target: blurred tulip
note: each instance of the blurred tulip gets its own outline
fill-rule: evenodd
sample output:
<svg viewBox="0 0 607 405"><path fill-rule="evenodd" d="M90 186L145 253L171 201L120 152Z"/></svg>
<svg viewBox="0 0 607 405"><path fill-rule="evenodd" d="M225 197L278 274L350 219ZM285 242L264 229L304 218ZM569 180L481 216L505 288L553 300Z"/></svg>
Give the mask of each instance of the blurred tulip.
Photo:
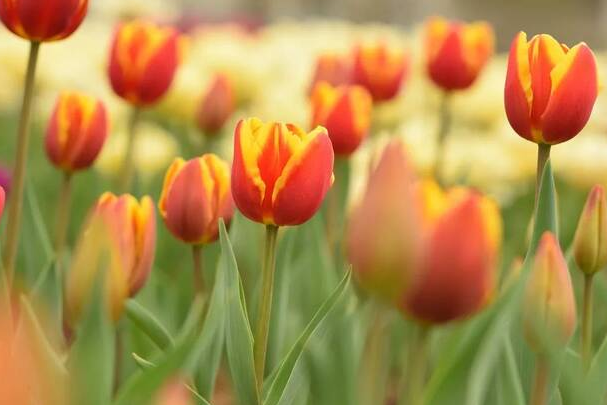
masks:
<svg viewBox="0 0 607 405"><path fill-rule="evenodd" d="M1 218L4 211L6 196L4 189L1 185L0 188L0 218Z"/></svg>
<svg viewBox="0 0 607 405"><path fill-rule="evenodd" d="M210 135L215 134L221 130L226 122L234 112L236 107L235 91L232 83L229 77L223 74L216 74L209 87L204 94L199 105L196 115L197 124L202 133Z"/></svg>
<svg viewBox="0 0 607 405"><path fill-rule="evenodd" d="M355 151L369 132L373 105L371 96L365 88L360 86L346 86L334 87L326 82L321 82L316 86L311 97L312 111L312 123L311 127L324 126L327 130L332 143L335 154L340 155L349 155Z"/></svg>
<svg viewBox="0 0 607 405"><path fill-rule="evenodd" d="M579 220L573 243L574 257L577 265L583 272L589 275L593 274L604 268L607 264L607 202L604 189L602 185L597 185L592 188L589 194L583 211Z"/></svg>
<svg viewBox="0 0 607 405"><path fill-rule="evenodd" d="M418 230L420 229L413 192L414 175L402 143L394 140L385 148L377 166L369 176L366 191L361 201L352 211L347 230L347 256L352 265L355 277L362 288L381 299L390 303L396 303L404 294L412 279L420 258L421 240Z"/></svg>
<svg viewBox="0 0 607 405"><path fill-rule="evenodd" d="M433 82L446 91L459 90L467 88L472 85L494 51L494 35L491 26L485 22L478 22L467 24L456 21L449 21L437 16L426 21L425 30L426 64L428 73Z"/></svg>
<svg viewBox="0 0 607 405"><path fill-rule="evenodd" d="M572 335L575 329L576 319L576 310L572 284L566 262L558 242L552 233L546 232L541 239L527 283L523 313L523 318L526 340L533 349L541 352L545 347L545 343L565 345Z"/></svg>
<svg viewBox="0 0 607 405"><path fill-rule="evenodd" d="M546 34L536 35L528 42L525 32L520 32L514 39L510 50L504 96L506 113L511 126L521 137L536 143L553 145L569 140L578 134L587 123L596 100L599 86L595 56L586 43L580 43L570 49L566 46L558 43L554 38Z"/></svg>
<svg viewBox="0 0 607 405"><path fill-rule="evenodd" d="M142 20L120 24L114 34L111 50L108 71L112 87L115 93L130 103L137 106L144 106L154 104L166 93L173 81L178 66L180 62L180 34L174 29L170 27L161 27L151 22Z"/></svg>
<svg viewBox="0 0 607 405"><path fill-rule="evenodd" d="M254 221L266 224L279 225L296 225L307 221L316 213L333 181L333 167L334 153L326 129L318 127L307 134L295 125L275 122L264 123L256 118L250 118L239 122L235 130L234 143L234 155L232 171L232 192L236 205L245 216Z"/></svg>
<svg viewBox="0 0 607 405"><path fill-rule="evenodd" d="M158 394L152 405L193 405L192 395L182 379L177 378L167 382Z"/></svg>
<svg viewBox="0 0 607 405"><path fill-rule="evenodd" d="M60 40L70 36L81 24L87 12L88 6L88 0L0 0L0 18L6 27L15 34L30 41L42 42Z"/></svg>
<svg viewBox="0 0 607 405"><path fill-rule="evenodd" d="M398 93L408 73L409 67L409 56L401 49L394 47L382 42L359 44L354 51L353 82L367 88L375 101L386 101L395 97Z"/></svg>
<svg viewBox="0 0 607 405"><path fill-rule="evenodd" d="M134 296L143 286L151 270L155 251L156 235L156 228L153 203L149 197L143 197L139 203L132 195L116 196L110 193L106 193L101 196L93 209L77 244L67 279L66 290L66 318L70 327L79 320L92 294L93 284L101 271L106 279L107 303L113 320L117 321L121 315L126 298Z"/></svg>
<svg viewBox="0 0 607 405"><path fill-rule="evenodd" d="M8 197L11 191L12 179L12 174L10 168L7 167L0 163L0 187L4 188L5 193Z"/></svg>
<svg viewBox="0 0 607 405"><path fill-rule="evenodd" d="M205 244L215 241L218 237L218 219L222 217L227 225L230 221L234 210L230 187L230 173L228 164L213 154L206 154L201 157L186 161L180 158L176 159L167 171L162 192L159 203L159 211L164 220L166 225L173 235L184 242L194 244Z"/></svg>
<svg viewBox="0 0 607 405"><path fill-rule="evenodd" d="M352 63L349 57L342 55L331 53L326 53L318 56L316 60L310 87L310 91L314 90L317 84L321 82L326 82L334 86L346 85L351 83L352 79Z"/></svg>
<svg viewBox="0 0 607 405"><path fill-rule="evenodd" d="M96 99L83 94L72 92L64 92L58 98L46 132L45 145L48 158L57 167L67 172L85 169L92 165L102 148L108 133L108 122L106 110L102 102Z"/></svg>
<svg viewBox="0 0 607 405"><path fill-rule="evenodd" d="M425 246L419 270L413 283L404 298L403 309L411 316L422 323L439 324L471 316L483 308L493 296L495 291L496 267L497 258L501 242L501 219L498 208L493 201L471 190L456 187L445 194L433 183L420 183L418 193L421 204L425 238Z"/></svg>

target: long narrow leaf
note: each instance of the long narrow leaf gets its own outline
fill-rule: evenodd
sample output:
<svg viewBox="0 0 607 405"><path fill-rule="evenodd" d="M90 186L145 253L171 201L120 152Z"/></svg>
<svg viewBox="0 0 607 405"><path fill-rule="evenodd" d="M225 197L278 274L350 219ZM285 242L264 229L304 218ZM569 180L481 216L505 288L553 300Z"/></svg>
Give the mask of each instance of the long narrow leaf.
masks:
<svg viewBox="0 0 607 405"><path fill-rule="evenodd" d="M168 331L154 315L135 300L129 300L126 305L126 313L131 322L147 335L162 351L173 344L173 339Z"/></svg>

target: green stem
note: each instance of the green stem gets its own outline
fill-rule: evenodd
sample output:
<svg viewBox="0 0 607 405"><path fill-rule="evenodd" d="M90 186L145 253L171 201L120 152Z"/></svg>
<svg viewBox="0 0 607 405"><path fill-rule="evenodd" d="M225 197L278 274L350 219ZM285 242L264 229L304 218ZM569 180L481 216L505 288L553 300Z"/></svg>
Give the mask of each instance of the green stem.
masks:
<svg viewBox="0 0 607 405"><path fill-rule="evenodd" d="M55 233L55 250L57 266L60 274L62 272L63 258L63 254L65 247L67 236L67 231L69 223L69 218L71 199L72 174L69 172L65 172L64 174L57 207L57 218Z"/></svg>
<svg viewBox="0 0 607 405"><path fill-rule="evenodd" d="M9 199L9 205L7 225L6 231L7 237L3 264L7 275L7 280L10 286L12 283L18 246L24 189L25 176L30 134L30 119L36 70L40 46L39 42L31 41L30 50L26 74L21 112L17 137L18 142L14 169L13 174L13 184Z"/></svg>
<svg viewBox="0 0 607 405"><path fill-rule="evenodd" d="M585 369L588 370L592 359L592 333L593 295L593 275L585 275L583 295L583 307L582 330L582 356Z"/></svg>
<svg viewBox="0 0 607 405"><path fill-rule="evenodd" d="M196 296L203 296L205 288L204 281L203 273L202 250L202 245L192 245L193 267L193 273L195 292Z"/></svg>
<svg viewBox="0 0 607 405"><path fill-rule="evenodd" d="M140 118L141 110L139 107L133 107L129 121L127 136L127 145L125 155L120 174L119 183L119 188L121 192L125 192L129 191L132 185L135 174L135 148L137 132L137 126Z"/></svg>
<svg viewBox="0 0 607 405"><path fill-rule="evenodd" d="M534 382L533 385L529 405L546 405L547 401L548 392L549 372L549 368L547 363L545 359L538 355L537 359Z"/></svg>
<svg viewBox="0 0 607 405"><path fill-rule="evenodd" d="M114 360L113 389L112 391L114 396L118 393L122 379L123 353L124 355L124 338L121 329L120 325L117 325L114 336L115 342L115 351L114 355L115 361Z"/></svg>
<svg viewBox="0 0 607 405"><path fill-rule="evenodd" d="M386 317L386 312L384 308L377 308L368 333L365 349L361 363L359 378L359 396L361 405L370 405L383 404L386 396L386 383L389 365L384 361L388 346L388 333L387 335L388 323Z"/></svg>
<svg viewBox="0 0 607 405"><path fill-rule="evenodd" d="M262 286L254 344L255 373L256 377L258 394L261 395L263 384L269 330L271 313L276 256L276 244L278 228L276 225L267 225L264 257L262 273Z"/></svg>
<svg viewBox="0 0 607 405"><path fill-rule="evenodd" d="M444 184L443 174L444 159L446 140L451 127L451 123L452 119L450 109L450 93L445 92L442 96L439 112L439 127L437 135L436 155L433 176L440 184Z"/></svg>
<svg viewBox="0 0 607 405"><path fill-rule="evenodd" d="M542 176L546 163L550 157L551 145L539 143L541 144L538 144L537 163L536 179L535 198L535 202L536 206L539 196L539 191L541 183Z"/></svg>
<svg viewBox="0 0 607 405"><path fill-rule="evenodd" d="M404 377L400 404L413 405L421 405L423 402L423 397L426 380L426 376L428 368L428 355L430 330L428 326L420 325L415 332L410 347L408 368L406 366L406 373Z"/></svg>

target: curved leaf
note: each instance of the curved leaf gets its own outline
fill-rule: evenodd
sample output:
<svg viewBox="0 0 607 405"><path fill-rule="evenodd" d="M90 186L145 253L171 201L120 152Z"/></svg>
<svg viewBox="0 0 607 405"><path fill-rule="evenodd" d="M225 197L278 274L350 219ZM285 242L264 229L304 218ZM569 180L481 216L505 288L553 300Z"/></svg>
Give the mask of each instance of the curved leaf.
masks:
<svg viewBox="0 0 607 405"><path fill-rule="evenodd" d="M173 344L173 339L166 328L161 323L154 315L135 300L129 300L126 304L126 311L127 317L157 345L162 351Z"/></svg>

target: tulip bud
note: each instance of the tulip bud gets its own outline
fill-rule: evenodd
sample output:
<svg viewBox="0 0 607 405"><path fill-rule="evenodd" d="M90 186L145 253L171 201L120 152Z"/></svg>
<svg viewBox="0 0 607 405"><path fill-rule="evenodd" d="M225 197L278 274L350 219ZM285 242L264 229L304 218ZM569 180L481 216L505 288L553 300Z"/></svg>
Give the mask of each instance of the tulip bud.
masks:
<svg viewBox="0 0 607 405"><path fill-rule="evenodd" d="M230 174L228 164L213 154L206 154L201 157L186 162L180 158L176 159L167 171L159 204L159 210L167 227L175 237L187 243L196 244L206 244L218 239L218 221L221 217L228 225L232 217L234 209L230 188Z"/></svg>
<svg viewBox="0 0 607 405"><path fill-rule="evenodd" d="M377 166L369 176L366 191L361 201L352 211L347 229L347 249L348 259L352 264L355 277L361 287L370 293L387 302L394 303L402 296L414 277L414 273L418 266L421 246L418 217L412 188L414 177L402 143L394 140L385 148Z"/></svg>
<svg viewBox="0 0 607 405"><path fill-rule="evenodd" d="M81 24L88 10L88 0L0 0L0 18L6 27L15 34L27 40L41 42L60 40L70 36Z"/></svg>
<svg viewBox="0 0 607 405"><path fill-rule="evenodd" d="M73 325L80 319L83 310L91 297L93 284L101 271L106 280L107 301L112 318L117 321L121 314L126 298L134 296L144 284L151 270L155 251L156 231L153 202L149 197L145 197L139 202L131 195L116 196L110 193L105 193L100 198L91 212L76 247L67 279L66 290L66 319L69 325Z"/></svg>
<svg viewBox="0 0 607 405"><path fill-rule="evenodd" d="M321 82L326 82L334 86L346 85L351 83L352 79L352 65L350 58L345 56L331 53L325 53L327 54L322 54L317 58L311 83L310 91L314 90L317 84Z"/></svg>
<svg viewBox="0 0 607 405"><path fill-rule="evenodd" d="M334 155L330 139L325 128L319 127L307 133L295 125L273 122L264 123L257 118L250 118L239 122L235 130L232 175L232 193L236 206L248 218L256 222L277 225L296 225L306 222L316 213L333 181L333 167Z"/></svg>
<svg viewBox="0 0 607 405"><path fill-rule="evenodd" d="M212 81L212 83L203 96L198 108L196 116L198 126L203 133L211 135L216 133L221 130L225 123L234 112L236 104L233 85L228 76L221 74L217 74Z"/></svg>
<svg viewBox="0 0 607 405"><path fill-rule="evenodd" d="M422 323L439 324L468 317L483 309L495 293L496 266L497 255L501 241L501 221L498 209L492 201L472 191L464 189L456 189L443 196L427 191L420 193L422 206L430 207L425 215L426 238L424 254L415 281L408 290L403 300L403 309L411 316ZM438 198L437 201L424 201L427 197Z"/></svg>
<svg viewBox="0 0 607 405"><path fill-rule="evenodd" d="M193 405L192 396L184 381L179 378L175 378L166 383L157 396L156 400L153 403L153 405Z"/></svg>
<svg viewBox="0 0 607 405"><path fill-rule="evenodd" d="M425 27L426 57L426 64L429 76L436 85L447 91L465 89L472 85L493 52L494 46L494 35L491 26L485 22L477 22L470 24L466 24L459 22L452 22L440 17L435 17L428 20Z"/></svg>
<svg viewBox="0 0 607 405"><path fill-rule="evenodd" d="M372 98L366 89L360 86L352 86L334 87L325 82L321 82L315 88L311 98L312 108L312 128L321 125L327 129L335 154L340 155L349 155L355 151L368 133L371 124Z"/></svg>
<svg viewBox="0 0 607 405"><path fill-rule="evenodd" d="M595 56L586 43L580 43L570 49L566 46L558 43L554 38L546 34L536 35L528 42L525 32L521 32L515 37L510 50L504 96L506 113L511 126L520 136L535 143L556 144L569 140L578 134L587 123L596 100L599 86Z"/></svg>
<svg viewBox="0 0 607 405"><path fill-rule="evenodd" d="M6 194L4 189L1 185L0 187L0 218L1 218L4 211L6 196Z"/></svg>
<svg viewBox="0 0 607 405"><path fill-rule="evenodd" d="M545 348L547 343L565 345L575 331L576 317L575 302L572 285L566 261L557 240L552 233L546 232L542 237L535 257L533 266L527 282L523 313L523 319L525 331L525 337L529 345L536 351L541 351Z"/></svg>
<svg viewBox="0 0 607 405"><path fill-rule="evenodd" d="M366 88L372 96L374 101L386 101L395 97L398 93L404 80L408 73L409 67L409 56L402 50L380 42L373 44L361 44L355 48L354 53L353 82Z"/></svg>
<svg viewBox="0 0 607 405"><path fill-rule="evenodd" d="M593 274L599 271L607 265L607 202L604 187L597 185L592 188L589 194L583 211L579 220L573 243L575 261L579 268L585 273L589 275Z"/></svg>
<svg viewBox="0 0 607 405"><path fill-rule="evenodd" d="M85 169L92 165L102 148L108 133L107 115L106 110L102 102L86 95L72 92L64 92L58 98L47 129L45 141L46 152L49 159L55 166L67 172Z"/></svg>
<svg viewBox="0 0 607 405"><path fill-rule="evenodd" d="M112 87L115 93L130 103L137 106L144 106L156 103L168 90L173 81L180 59L180 35L176 30L170 27L160 27L149 21L135 21L119 25L115 32L112 43L108 71Z"/></svg>

